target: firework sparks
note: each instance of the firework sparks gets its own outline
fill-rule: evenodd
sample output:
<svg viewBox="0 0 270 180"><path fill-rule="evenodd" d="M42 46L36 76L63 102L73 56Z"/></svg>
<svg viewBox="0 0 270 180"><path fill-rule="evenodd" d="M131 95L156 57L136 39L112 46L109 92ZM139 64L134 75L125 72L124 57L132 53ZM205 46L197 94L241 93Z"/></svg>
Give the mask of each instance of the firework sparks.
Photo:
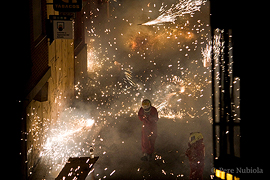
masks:
<svg viewBox="0 0 270 180"><path fill-rule="evenodd" d="M95 121L92 119L86 119L85 125L86 127L90 127L90 128L94 125Z"/></svg>
<svg viewBox="0 0 270 180"><path fill-rule="evenodd" d="M43 146L43 150L40 154L40 156L45 158L47 162L46 164L52 167L52 171L57 172L62 168L69 157L77 157L80 155L85 155L87 151L82 148L82 142L76 142L80 139L83 140L85 135L90 131L96 121L92 120L94 119L86 118L81 115L81 117L73 114L74 109L69 108L66 110L72 110L66 115L69 120L63 121L50 130L52 131L48 133L46 141Z"/></svg>
<svg viewBox="0 0 270 180"><path fill-rule="evenodd" d="M211 41L209 41L207 45L206 43L206 47L203 49L202 47L201 53L203 56L203 61L202 59L203 63L204 68L205 67L209 67L211 63L211 56L212 48Z"/></svg>
<svg viewBox="0 0 270 180"><path fill-rule="evenodd" d="M90 106L91 117L90 112L82 113L78 109L68 108L60 113L55 125L46 125L46 137L42 145L41 155L53 171L59 171L69 157L80 156L89 156L89 147L92 145L101 152L102 157L110 156L110 150L106 148L107 139L94 130L116 126L118 122L122 121L124 117L136 117L142 101L145 97L151 99L152 103L158 110L159 116L169 120L182 121L185 117L189 119L198 118L209 115L211 106L205 98L205 94L210 82L209 69L201 61L208 63L208 59L211 48L210 44L205 45L208 35L206 28L208 24L200 20L192 21L188 18L181 24L173 24L179 16L199 11L205 0L180 0L177 4L171 6L167 11L164 3L160 9L160 16L141 25L155 25L169 22L173 23L163 27L134 26L134 20L116 13L118 8L123 8L122 4L118 4L112 13L112 18L101 26L97 15L91 17L91 22L87 30L89 43L87 47L87 67L88 77L74 85L76 100ZM105 175L100 173L99 177L117 176L119 172L116 168L101 169L109 172ZM127 139L121 139L118 144L125 145L129 143ZM32 131L38 131L38 127L34 126ZM142 172L141 167L134 171ZM160 172L166 175L165 169ZM61 103L58 97L56 103ZM161 159L161 156L156 156L156 159ZM168 162L163 159L162 164ZM206 103L197 103L201 100ZM65 103L60 106L65 108ZM117 3L115 0L109 3ZM194 56L196 52L199 57ZM119 23L120 29L116 24Z"/></svg>
<svg viewBox="0 0 270 180"><path fill-rule="evenodd" d="M201 6L207 1L205 0L179 0L179 1L175 6L174 4L167 10L166 11L162 3L162 5L159 11L160 11L160 16L159 16L155 19L142 24L143 25L160 25L164 23L170 22L171 23L176 21L176 18L185 14L191 14L197 11L200 11Z"/></svg>

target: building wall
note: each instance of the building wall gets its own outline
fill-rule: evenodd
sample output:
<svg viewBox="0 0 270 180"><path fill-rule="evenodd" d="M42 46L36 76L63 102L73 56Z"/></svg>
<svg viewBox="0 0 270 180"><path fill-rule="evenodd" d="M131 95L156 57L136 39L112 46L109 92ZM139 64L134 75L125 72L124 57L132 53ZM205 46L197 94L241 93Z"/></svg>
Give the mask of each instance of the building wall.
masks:
<svg viewBox="0 0 270 180"><path fill-rule="evenodd" d="M51 107L51 121L54 125L57 119L60 114L62 109L69 106L74 96L74 51L73 40L62 40L56 39L49 47L49 65L51 68L51 78L49 79L48 96L49 104Z"/></svg>
<svg viewBox="0 0 270 180"><path fill-rule="evenodd" d="M74 96L74 45L73 40L64 40L58 39L54 40L52 44L48 46L49 58L49 65L51 69L51 76L48 80L48 97L46 101L41 102L36 100L32 100L29 104L26 109L27 114L26 121L27 127L26 132L28 133L27 142L27 154L28 170L29 176L42 156L42 147L46 142L45 136L49 134L50 129L54 126L56 122L58 117L64 108L69 106Z"/></svg>
<svg viewBox="0 0 270 180"><path fill-rule="evenodd" d="M83 11L76 13L74 23L75 21L75 35L74 39L56 39L50 43L50 40L46 34L46 24L45 20L49 18L50 15L57 15L62 14L53 10L53 0L29 0L30 33L31 59L32 65L30 78L26 89L25 108L26 119L24 125L26 130L21 130L26 133L25 144L26 168L26 177L32 179L36 177L33 174L42 157L43 147L51 130L57 122L60 115L64 108L69 107L75 97L74 90L74 84L83 80L86 76L86 63L87 45L85 44L84 33L85 29L84 24L85 17ZM34 14L38 12L32 9L36 6L41 9L41 18L33 19ZM87 7L90 4L84 1L83 9ZM40 36L36 35L41 32ZM36 27L42 25L42 27Z"/></svg>
<svg viewBox="0 0 270 180"><path fill-rule="evenodd" d="M42 145L44 142L45 138L44 134L50 129L46 128L49 126L51 117L50 116L50 108L49 103L48 101L42 102L37 101L33 100L34 101L31 101L26 110L27 114L27 137L27 164L28 176L30 175L34 168L36 166L40 159L40 155L42 150Z"/></svg>
<svg viewBox="0 0 270 180"><path fill-rule="evenodd" d="M32 37L31 52L31 58L32 64L31 75L28 88L28 97L26 109L26 129L25 131L27 135L26 145L27 169L27 176L31 177L37 165L42 157L42 148L50 131L56 123L60 114L65 107L69 107L74 97L74 81L75 73L74 50L74 39L56 39L50 44L48 38L43 33L43 37L37 45ZM42 9L46 10L46 18L48 19L49 15L56 15L60 13L53 10L53 6L50 4L46 5L46 1L41 0L42 4L41 3ZM39 82L44 78L43 74L50 70L50 76L47 80L42 81L42 85L37 88ZM41 91L47 93L47 98L40 98ZM47 3L52 3L54 0L47 0ZM29 28L35 28L33 22ZM30 17L34 16L33 15L31 10ZM29 33L31 33L33 38L33 30ZM82 54L82 53L78 50L78 54ZM30 10L32 6L30 2ZM79 57L84 57L83 54Z"/></svg>
<svg viewBox="0 0 270 180"><path fill-rule="evenodd" d="M46 17L47 15L46 0L31 0L29 1L29 5L30 13L29 11L30 29L30 41L31 57L32 61L31 66L31 75L26 86L25 94L27 94L31 91L46 72L48 69L48 45L46 35Z"/></svg>

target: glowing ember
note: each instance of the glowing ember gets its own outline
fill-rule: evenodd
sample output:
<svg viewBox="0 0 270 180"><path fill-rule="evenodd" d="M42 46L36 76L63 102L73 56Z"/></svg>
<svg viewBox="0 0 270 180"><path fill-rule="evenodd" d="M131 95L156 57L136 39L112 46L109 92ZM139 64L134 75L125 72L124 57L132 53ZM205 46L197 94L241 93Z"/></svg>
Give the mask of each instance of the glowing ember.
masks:
<svg viewBox="0 0 270 180"><path fill-rule="evenodd" d="M87 119L86 122L86 127L92 127L95 122L93 119Z"/></svg>

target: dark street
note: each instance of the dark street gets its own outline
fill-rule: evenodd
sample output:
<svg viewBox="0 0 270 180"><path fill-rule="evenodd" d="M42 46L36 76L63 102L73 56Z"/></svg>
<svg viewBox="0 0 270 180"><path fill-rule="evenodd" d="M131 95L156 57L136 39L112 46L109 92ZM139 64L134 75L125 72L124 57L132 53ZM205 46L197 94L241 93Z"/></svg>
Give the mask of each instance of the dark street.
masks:
<svg viewBox="0 0 270 180"><path fill-rule="evenodd" d="M144 162L139 159L142 157L140 142L141 138L141 122L136 118L132 117L122 117L117 120L111 119L110 123L107 127L100 130L98 127L93 127L91 131L89 131L86 139L77 148L81 150L78 156L87 156L89 153L90 142L94 140L94 154L100 158L95 165L95 171L94 171L96 179L189 179L189 164L188 159L185 154L187 147L189 132L200 131L204 136L206 147L205 157L206 156L204 176L205 179L209 179L212 174L211 170L213 166L212 162L211 131L201 127L201 123L207 123L210 130L211 124L205 120L201 120L201 122L197 122L193 119L178 119L174 121L170 119L160 118L158 125L158 136L152 161L148 162ZM40 179L45 177L52 180L54 172L49 173L49 167L45 172L43 168L37 168L41 171L36 171L32 179ZM81 152L83 148L87 151L85 153ZM91 179L90 175L87 179ZM168 133L168 128L171 131Z"/></svg>

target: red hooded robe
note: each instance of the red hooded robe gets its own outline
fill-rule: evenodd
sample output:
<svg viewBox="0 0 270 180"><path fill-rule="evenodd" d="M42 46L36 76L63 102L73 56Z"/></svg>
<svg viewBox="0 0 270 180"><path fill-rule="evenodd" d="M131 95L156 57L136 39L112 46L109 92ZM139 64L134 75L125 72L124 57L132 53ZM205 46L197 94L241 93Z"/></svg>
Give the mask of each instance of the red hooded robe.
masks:
<svg viewBox="0 0 270 180"><path fill-rule="evenodd" d="M139 119L143 122L142 131L141 144L143 153L152 154L154 151L154 146L157 135L157 128L158 114L157 110L155 107L151 106L150 108L151 108L149 112L145 112L145 110L141 107L138 113L138 115Z"/></svg>
<svg viewBox="0 0 270 180"><path fill-rule="evenodd" d="M188 148L186 151L186 155L188 156L190 165L190 180L203 180L204 163L205 153L205 147L203 141L203 139L201 139L192 144L188 143Z"/></svg>

